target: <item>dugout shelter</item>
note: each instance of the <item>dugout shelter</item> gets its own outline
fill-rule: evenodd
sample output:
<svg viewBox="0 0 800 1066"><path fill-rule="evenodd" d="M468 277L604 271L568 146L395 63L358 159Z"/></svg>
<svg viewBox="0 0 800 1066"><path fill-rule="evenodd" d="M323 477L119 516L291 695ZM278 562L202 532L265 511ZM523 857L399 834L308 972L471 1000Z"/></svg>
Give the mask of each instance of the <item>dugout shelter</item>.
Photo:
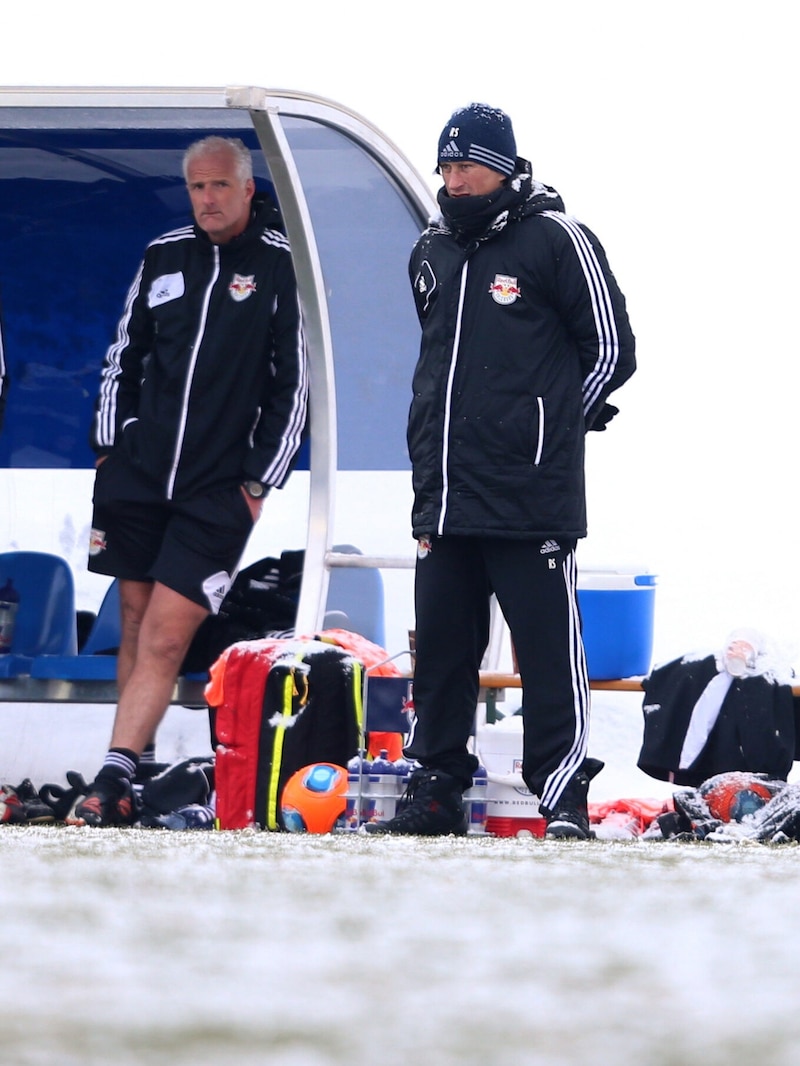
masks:
<svg viewBox="0 0 800 1066"><path fill-rule="evenodd" d="M181 170L182 153L190 142L212 133L239 137L252 149L257 187L273 192L291 244L304 313L310 360L310 434L302 463L309 471L307 542L297 622L298 632L314 631L323 621L331 568L412 567L413 559L332 551L338 472L408 469L405 429L412 371L418 347L418 327L407 288L406 266L410 249L435 206L430 190L400 151L370 121L331 101L299 92L248 87L215 88L0 88L0 293L10 388L4 428L0 438L0 469L90 468L94 463L87 439L100 365L146 242L157 234L185 224L191 216Z"/></svg>

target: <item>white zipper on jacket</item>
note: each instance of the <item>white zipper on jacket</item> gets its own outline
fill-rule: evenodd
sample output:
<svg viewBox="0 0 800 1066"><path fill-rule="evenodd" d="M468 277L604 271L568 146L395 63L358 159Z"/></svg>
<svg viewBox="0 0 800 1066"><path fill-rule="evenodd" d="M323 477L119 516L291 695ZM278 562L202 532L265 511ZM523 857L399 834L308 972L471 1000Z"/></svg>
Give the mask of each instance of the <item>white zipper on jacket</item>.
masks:
<svg viewBox="0 0 800 1066"><path fill-rule="evenodd" d="M189 400L194 373L201 343L205 333L211 296L220 272L219 248L213 245L214 265L213 272L205 293L199 323L192 350L192 355L185 382L181 414L176 441L175 451L166 489L167 499L172 497L183 445L188 413Z"/></svg>
<svg viewBox="0 0 800 1066"><path fill-rule="evenodd" d="M442 536L446 512L449 486L448 473L449 439L453 384L459 349L468 267L468 259L462 267L461 280L455 330L446 390L442 446L442 494L440 504L440 514L437 529L437 535Z"/></svg>
<svg viewBox="0 0 800 1066"><path fill-rule="evenodd" d="M538 420L539 424L538 429L537 446L534 458L534 466L539 466L541 462L545 432L545 413L543 396L537 396L537 403L539 417Z"/></svg>

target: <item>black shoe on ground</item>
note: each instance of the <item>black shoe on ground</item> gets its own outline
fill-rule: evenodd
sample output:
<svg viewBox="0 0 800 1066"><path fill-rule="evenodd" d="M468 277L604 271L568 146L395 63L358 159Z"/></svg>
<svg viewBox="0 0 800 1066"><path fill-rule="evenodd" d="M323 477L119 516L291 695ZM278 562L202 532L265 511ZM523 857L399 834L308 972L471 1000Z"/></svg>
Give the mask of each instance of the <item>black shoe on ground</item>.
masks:
<svg viewBox="0 0 800 1066"><path fill-rule="evenodd" d="M590 781L602 770L604 763L597 759L587 758L569 782L558 801L555 810L547 816L546 839L573 840L593 840L596 836L590 828L588 809L588 790Z"/></svg>
<svg viewBox="0 0 800 1066"><path fill-rule="evenodd" d="M52 824L56 821L52 808L43 800L30 779L25 778L16 789L16 793L22 804L25 824L41 825Z"/></svg>
<svg viewBox="0 0 800 1066"><path fill-rule="evenodd" d="M65 817L66 825L98 827L121 826L130 826L137 820L137 813L132 789L129 781L124 781L122 792L105 788L102 781L96 780L85 797L76 803L72 811Z"/></svg>
<svg viewBox="0 0 800 1066"><path fill-rule="evenodd" d="M18 795L16 788L7 784L0 784L0 823L5 824L22 824L25 820L23 804Z"/></svg>
<svg viewBox="0 0 800 1066"><path fill-rule="evenodd" d="M35 787L29 779L25 779L16 787L5 784L0 785L0 823L36 825L52 824L56 821L51 807L41 799Z"/></svg>
<svg viewBox="0 0 800 1066"><path fill-rule="evenodd" d="M398 803L397 813L392 819L365 824L365 831L371 834L417 835L421 836L464 835L467 831L467 819L462 800L463 788L457 779L440 771L422 768L413 772L404 795Z"/></svg>
<svg viewBox="0 0 800 1066"><path fill-rule="evenodd" d="M87 784L82 774L74 770L67 770L66 775L68 784L67 788L55 783L46 783L39 789L39 796L51 808L56 822L63 823L74 813L74 809L90 792L91 786Z"/></svg>

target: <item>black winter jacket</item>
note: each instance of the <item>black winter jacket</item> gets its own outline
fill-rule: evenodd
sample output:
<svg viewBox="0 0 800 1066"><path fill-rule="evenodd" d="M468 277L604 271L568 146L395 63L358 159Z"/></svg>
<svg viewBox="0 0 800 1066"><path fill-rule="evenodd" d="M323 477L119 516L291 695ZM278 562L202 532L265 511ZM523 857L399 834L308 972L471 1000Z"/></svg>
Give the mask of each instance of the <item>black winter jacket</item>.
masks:
<svg viewBox="0 0 800 1066"><path fill-rule="evenodd" d="M566 214L557 192L532 179L528 162L518 159L518 171L492 196L450 199L442 189L438 199L444 215L423 232L412 253L409 271L422 330L421 352L414 376L408 435L415 497L412 520L414 535L447 534L530 538L557 535L573 538L585 536L584 435L595 419L606 421L605 398L635 371L634 340L622 296L599 243L591 232Z"/></svg>
<svg viewBox="0 0 800 1066"><path fill-rule="evenodd" d="M718 717L703 748L689 768L679 769L680 757L695 705L710 682L719 671L715 656L710 655L698 660L676 659L653 670L644 683L644 736L637 766L653 778L696 787L717 774L736 771L747 771L785 780L798 753L795 714L791 685L774 682L761 675L734 679L721 705Z"/></svg>
<svg viewBox="0 0 800 1066"><path fill-rule="evenodd" d="M289 475L301 442L307 407L307 370L300 312L290 251L285 236L276 228L277 212L267 201L257 200L248 229L228 243L215 246L201 229L191 226L162 235L147 247L141 267L130 289L115 341L106 354L90 442L99 456L121 446L132 462L162 484L166 498L185 498L249 479L280 487Z"/></svg>

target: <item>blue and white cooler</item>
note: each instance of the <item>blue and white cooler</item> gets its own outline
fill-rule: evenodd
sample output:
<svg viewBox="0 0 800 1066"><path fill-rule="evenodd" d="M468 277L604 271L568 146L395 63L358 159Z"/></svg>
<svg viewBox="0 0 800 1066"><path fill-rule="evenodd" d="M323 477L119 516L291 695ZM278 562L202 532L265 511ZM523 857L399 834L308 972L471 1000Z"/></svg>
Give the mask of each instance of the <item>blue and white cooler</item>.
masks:
<svg viewBox="0 0 800 1066"><path fill-rule="evenodd" d="M578 571L578 597L583 623L583 636L590 680L608 680L644 675L649 672L652 658L656 577L642 568L592 568Z"/></svg>

